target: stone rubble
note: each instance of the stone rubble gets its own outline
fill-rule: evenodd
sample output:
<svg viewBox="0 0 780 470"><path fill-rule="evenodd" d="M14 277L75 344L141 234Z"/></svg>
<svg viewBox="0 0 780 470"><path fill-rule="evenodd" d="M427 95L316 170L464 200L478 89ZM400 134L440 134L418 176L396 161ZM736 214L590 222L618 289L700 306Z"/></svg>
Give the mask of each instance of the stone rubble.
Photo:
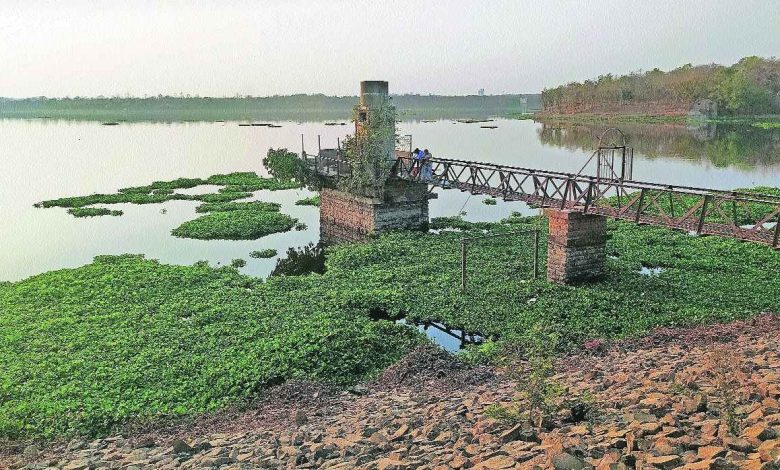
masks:
<svg viewBox="0 0 780 470"><path fill-rule="evenodd" d="M279 404L273 413L255 410L251 420L235 419L215 433L195 426L174 436L151 435L128 438L116 436L89 442L77 439L49 449L33 444L0 458L0 467L34 469L52 468L74 470L105 468L143 469L228 469L265 468L406 470L411 469L632 469L715 469L760 470L780 469L780 322L770 314L752 321L683 330L664 330L640 340L592 348L558 362L556 380L565 387L567 399L590 404L586 420L576 421L582 409L563 406L549 428L539 430L490 418L485 410L494 403L510 406L519 392L507 373L484 377L472 384L443 375L414 385L368 384L361 392L310 393L308 398Z"/></svg>

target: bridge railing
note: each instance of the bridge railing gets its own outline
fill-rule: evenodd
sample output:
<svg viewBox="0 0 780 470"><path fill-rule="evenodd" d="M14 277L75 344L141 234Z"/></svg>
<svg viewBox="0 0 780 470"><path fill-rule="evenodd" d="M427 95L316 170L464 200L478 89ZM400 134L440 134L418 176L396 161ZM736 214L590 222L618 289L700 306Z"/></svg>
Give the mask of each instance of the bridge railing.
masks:
<svg viewBox="0 0 780 470"><path fill-rule="evenodd" d="M454 188L478 194L485 194L511 201L523 201L535 206L575 210L588 214L595 214L638 223L664 226L700 234L708 234L753 241L780 247L780 196L739 191L728 191L615 179L495 164L452 159L432 158L424 162L402 156L395 164L395 176L412 181L418 181L445 188ZM421 171L425 165L430 165L429 171Z"/></svg>

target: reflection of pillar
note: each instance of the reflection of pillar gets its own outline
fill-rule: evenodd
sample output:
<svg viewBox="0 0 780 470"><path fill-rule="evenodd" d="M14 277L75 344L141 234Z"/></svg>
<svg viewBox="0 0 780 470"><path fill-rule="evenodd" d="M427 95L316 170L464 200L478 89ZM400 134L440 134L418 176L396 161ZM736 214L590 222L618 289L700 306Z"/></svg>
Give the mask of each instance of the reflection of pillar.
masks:
<svg viewBox="0 0 780 470"><path fill-rule="evenodd" d="M574 283L599 277L604 274L606 259L606 218L598 215L584 214L577 211L550 209L545 209L549 222L548 251L548 281L564 284Z"/></svg>

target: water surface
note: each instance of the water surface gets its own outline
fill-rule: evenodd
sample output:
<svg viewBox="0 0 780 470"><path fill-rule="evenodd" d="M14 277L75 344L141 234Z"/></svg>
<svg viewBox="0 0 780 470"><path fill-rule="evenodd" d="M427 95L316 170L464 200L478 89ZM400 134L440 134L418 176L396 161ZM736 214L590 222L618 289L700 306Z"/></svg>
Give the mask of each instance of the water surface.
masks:
<svg viewBox="0 0 780 470"><path fill-rule="evenodd" d="M277 121L278 128L239 126L237 122L128 123L105 127L98 121L0 120L0 162L0 216L4 222L0 232L0 281L13 281L47 271L84 265L100 254L141 253L166 263L191 264L200 260L223 265L238 257L247 260L246 274L265 276L273 270L277 259L249 259L250 251L274 247L282 257L289 248L319 242L318 208L294 205L294 201L312 194L307 190L259 191L253 198L282 203L282 211L302 220L309 229L267 236L255 241L204 241L172 237L169 230L196 216L197 201L172 201L156 205L115 205L125 213L119 217L73 218L63 208L37 209L32 205L42 200L101 192L115 192L118 188L183 177L206 177L216 173L251 171L266 174L260 162L269 147L286 147L297 152L301 147L301 134L309 153L316 151L320 134L323 147L335 147L337 140L351 132L352 126L326 126L324 122ZM635 146L634 179L723 189L761 185L780 186L780 130L715 126L703 128L657 125L625 126L631 144ZM446 119L432 122L405 121L398 124L399 134L412 134L414 147L427 148L436 156L468 159L571 172L578 171L591 155L604 125L582 126L503 119L493 120L496 130ZM431 202L431 216L452 216L464 211L468 220L496 220L516 211L536 213L521 202L483 205L484 196L438 190L439 198Z"/></svg>

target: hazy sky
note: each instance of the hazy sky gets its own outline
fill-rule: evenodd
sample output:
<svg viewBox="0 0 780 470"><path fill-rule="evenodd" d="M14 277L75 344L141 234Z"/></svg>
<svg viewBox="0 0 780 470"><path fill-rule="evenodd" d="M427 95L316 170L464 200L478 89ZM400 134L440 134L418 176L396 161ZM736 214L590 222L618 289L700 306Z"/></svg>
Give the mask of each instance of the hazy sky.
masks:
<svg viewBox="0 0 780 470"><path fill-rule="evenodd" d="M665 70L686 63L732 63L745 55L780 56L780 0L666 1L568 1L554 0L392 1L339 0L211 1L70 1L0 0L0 96L86 96L123 94L144 95L187 93L200 96L263 95L301 93L356 94L360 79L388 79L392 93L474 94L481 87L488 93L537 92L544 88L609 72L621 73L658 66Z"/></svg>

